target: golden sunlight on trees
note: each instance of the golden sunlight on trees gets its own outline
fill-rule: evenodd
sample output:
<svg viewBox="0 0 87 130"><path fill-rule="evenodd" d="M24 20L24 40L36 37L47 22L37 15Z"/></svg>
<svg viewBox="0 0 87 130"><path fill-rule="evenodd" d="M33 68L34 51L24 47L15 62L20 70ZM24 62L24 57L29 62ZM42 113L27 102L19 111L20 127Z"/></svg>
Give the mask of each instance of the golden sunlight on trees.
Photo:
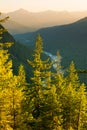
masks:
<svg viewBox="0 0 87 130"><path fill-rule="evenodd" d="M74 62L71 62L70 66L66 72L67 73L65 76L64 72L60 71L61 65L58 65L55 72L53 71L52 70L52 64L53 64L49 58L45 56L45 60L42 58L44 54L42 38L39 34L36 39L35 47L34 51L33 58L32 60L27 60L32 69L32 75L29 80L29 82L26 81L26 74L23 65L19 66L18 74L16 76L13 72L12 65L12 61L9 54L8 49L11 45L11 43L0 43L0 130L87 130L87 93L86 86L84 83L80 83L80 81L76 72ZM0 34L2 34L4 30L2 30L4 29L0 30ZM59 52L56 56L60 56Z"/></svg>

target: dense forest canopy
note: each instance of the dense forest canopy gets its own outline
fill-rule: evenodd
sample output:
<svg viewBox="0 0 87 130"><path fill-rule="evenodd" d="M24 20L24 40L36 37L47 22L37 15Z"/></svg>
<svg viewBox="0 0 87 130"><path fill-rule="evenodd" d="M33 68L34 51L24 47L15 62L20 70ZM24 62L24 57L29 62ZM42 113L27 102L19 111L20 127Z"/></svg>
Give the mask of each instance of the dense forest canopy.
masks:
<svg viewBox="0 0 87 130"><path fill-rule="evenodd" d="M13 67L12 69L13 64L9 54L8 49L12 44L10 43L0 43L0 130L87 130L87 95L86 86L84 83L80 83L80 81L77 73L75 67L74 62L72 61L69 67L66 71L67 71L67 75L63 75L65 74L59 70L61 69L61 65L57 65L56 67L56 71L52 73L51 69L53 64L49 59L45 60L43 60L41 56L43 53L43 41L40 35L38 33L35 44L35 48L33 58L32 60L28 59L26 59L26 60L31 67L32 69L32 75L33 76L29 77L29 82L26 81L26 74L23 65L20 64L17 75L13 73ZM1 29L0 32L1 38L4 30ZM59 56L59 53L57 53L57 56Z"/></svg>

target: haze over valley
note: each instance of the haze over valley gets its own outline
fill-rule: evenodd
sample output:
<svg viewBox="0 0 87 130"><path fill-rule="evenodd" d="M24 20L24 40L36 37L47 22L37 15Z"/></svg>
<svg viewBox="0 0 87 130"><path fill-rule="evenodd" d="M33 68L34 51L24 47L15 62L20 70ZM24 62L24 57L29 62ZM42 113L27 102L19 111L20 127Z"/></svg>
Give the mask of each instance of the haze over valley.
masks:
<svg viewBox="0 0 87 130"><path fill-rule="evenodd" d="M0 0L0 57L0 130L87 130L87 0L23 0Z"/></svg>
<svg viewBox="0 0 87 130"><path fill-rule="evenodd" d="M26 10L22 9L18 9L20 10L12 11L14 12L4 13L2 11L2 17L9 16L9 20L5 23L3 24L8 30L11 34L16 34L29 32L37 30L41 28L53 26L63 25L67 24L72 23L79 20L79 19L83 18L87 16L87 11L80 11L74 12L76 11L71 12L67 11L54 11L50 10L41 12L30 12Z"/></svg>
<svg viewBox="0 0 87 130"><path fill-rule="evenodd" d="M56 55L57 50L58 50L63 58L62 63L64 67L68 66L71 61L74 60L77 68L80 69L87 69L87 59L86 55L87 41L86 34L87 36L87 11L54 11L50 10L39 12L31 12L22 8L11 12L6 13L2 13L2 18L6 16L9 16L9 20L4 23L3 24L4 27L8 29L8 31L12 34L16 41L25 46L29 47L33 47L37 34L40 33L43 39L43 42L44 50L55 55Z"/></svg>

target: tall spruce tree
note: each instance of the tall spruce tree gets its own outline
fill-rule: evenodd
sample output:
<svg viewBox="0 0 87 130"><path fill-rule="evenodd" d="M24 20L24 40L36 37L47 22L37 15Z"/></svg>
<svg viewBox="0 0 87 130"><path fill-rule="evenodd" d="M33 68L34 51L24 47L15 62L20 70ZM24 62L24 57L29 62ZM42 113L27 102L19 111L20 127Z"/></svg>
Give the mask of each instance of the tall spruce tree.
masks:
<svg viewBox="0 0 87 130"><path fill-rule="evenodd" d="M72 61L70 65L68 70L67 83L70 83L70 81L74 88L75 86L75 89L78 89L80 85L80 83L77 71L76 71L74 62Z"/></svg>
<svg viewBox="0 0 87 130"><path fill-rule="evenodd" d="M17 76L13 74L12 65L12 60L10 58L10 54L8 52L8 47L9 47L13 44L11 43L0 43L0 130L8 130L6 129L13 130L11 129L15 130L20 128L21 124L21 118L22 120L21 113L21 102L23 98L22 86L24 85L23 82L24 82L23 77L23 75L21 75L21 70L22 70L21 68L18 76ZM2 35L5 30L3 27L0 31L0 38L2 38ZM6 19L0 20L0 22L2 22L8 18L4 18ZM19 80L20 79L22 80Z"/></svg>
<svg viewBox="0 0 87 130"><path fill-rule="evenodd" d="M87 129L87 96L86 87L84 83L82 84L81 84L78 91L77 90L77 95L76 96L77 100L76 113L75 112L76 118L76 122L75 120L76 124L76 129L79 130L85 129L83 130Z"/></svg>
<svg viewBox="0 0 87 130"><path fill-rule="evenodd" d="M63 95L61 99L62 109L61 108L62 112L62 122L63 120L62 125L64 130L73 129L77 130L86 129L85 126L86 128L86 124L85 120L87 117L86 115L85 117L86 113L87 105L86 106L87 102L86 91L85 86L84 84L80 85L80 83L78 79L79 79L75 69L74 63L72 62L69 69L69 73L67 77L66 76L65 90L63 91ZM83 126L84 123L84 128Z"/></svg>
<svg viewBox="0 0 87 130"><path fill-rule="evenodd" d="M56 93L55 86L53 85L51 85L51 70L50 72L51 65L52 63L48 60L43 61L41 58L43 51L42 39L40 35L38 35L36 39L34 54L34 58L33 61L28 60L28 63L32 66L33 70L33 77L31 79L30 89L28 94L27 101L27 103L29 99L29 104L28 106L31 108L29 108L31 111L31 115L32 117L30 122L32 127L32 129L43 130L50 129L54 128L54 115L56 118L56 112L54 112L57 106ZM30 97L30 101L29 98L29 96Z"/></svg>
<svg viewBox="0 0 87 130"><path fill-rule="evenodd" d="M19 80L18 82L18 77L13 75L12 68L12 62L13 61L9 60L9 57L8 50L6 50L6 48L5 44L1 44L0 55L0 100L1 98L0 103L0 123L2 128L5 129L8 125L11 128L16 129L18 123L15 123L20 119L15 118L19 116L19 114L18 114L20 110L18 110L22 108L20 108L21 98L22 94L19 88L18 89ZM5 50L4 48L5 46Z"/></svg>
<svg viewBox="0 0 87 130"><path fill-rule="evenodd" d="M9 55L7 50L4 50L5 44L3 45L4 44L0 44L0 99L1 97L0 104L1 105L0 108L1 108L0 113L0 123L3 128L3 124L4 126L7 120L6 119L5 107L6 101L6 99L5 101L6 97L4 98L5 93L4 92L8 87L10 82L10 78L11 79L13 75L12 71L11 67L12 69L12 61L10 60L9 62L8 58L9 60ZM7 47L7 44L6 45Z"/></svg>

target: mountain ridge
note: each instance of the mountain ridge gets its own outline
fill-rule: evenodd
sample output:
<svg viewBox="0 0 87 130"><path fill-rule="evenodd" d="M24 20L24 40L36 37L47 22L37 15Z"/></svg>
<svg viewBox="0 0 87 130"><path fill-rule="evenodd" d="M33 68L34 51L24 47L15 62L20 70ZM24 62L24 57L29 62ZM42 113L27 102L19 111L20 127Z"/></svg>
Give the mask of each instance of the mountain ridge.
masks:
<svg viewBox="0 0 87 130"><path fill-rule="evenodd" d="M32 47L23 45L16 42L15 41L13 37L7 32L6 32L3 38L3 40L6 40L3 42L14 42L13 46L9 49L10 55L13 62L13 71L16 75L18 73L18 69L20 64L23 64L26 71L27 78L29 78L31 75L32 74L31 69L28 63L27 64L27 59L32 59L33 52L33 48ZM75 62L76 61L75 63L77 68L80 69L78 68L83 69L81 68L82 66L84 70L85 69L87 69L86 66L87 68L87 56L86 58L87 53L86 48L87 50L87 46L85 46L82 48L81 48L82 46L80 47L81 49L81 50L77 48L75 50L74 45L73 47L71 43L71 46L70 44L68 48L69 49L65 48L64 49L62 44L62 50L60 51L62 58L62 64L65 68L66 70L66 67L68 66L69 66L70 63L73 58L74 58ZM83 78L81 73L81 80L84 81L86 81L86 76L83 75ZM52 47L52 44L51 46L52 48L51 49L54 50L53 46L56 46L55 45L54 43ZM43 38L43 42L45 43L46 39ZM7 38L11 37L13 39L11 40L10 38L10 40ZM46 50L46 46L44 46L44 49L46 52L45 48ZM84 65L85 59L86 60L85 67ZM82 50L83 54L81 56L81 52ZM74 55L70 55L72 54L72 51ZM78 50L77 52L76 54L76 50ZM47 58L46 56L43 58ZM34 40L35 42L36 37ZM55 47L58 49L60 48ZM47 44L48 43L44 44L47 45ZM69 48L70 46L72 47L70 48ZM67 64L68 65L66 66L66 65L67 62ZM49 46L50 48L50 43ZM80 52L79 54L77 53ZM80 66L78 65L81 64ZM48 37L47 35L46 37ZM66 47L66 45L64 46ZM50 49L48 50L50 51ZM65 49L65 53L64 51ZM85 77L85 80L84 79Z"/></svg>
<svg viewBox="0 0 87 130"><path fill-rule="evenodd" d="M81 12L76 12L60 11L53 11L49 10L41 12L30 12L26 10L22 9L18 9L20 10L15 10L15 11L4 14L4 16L8 16L11 18L8 20L11 20L19 24L25 26L23 27L27 27L26 33L28 29L29 32L34 31L35 31L41 28L46 27L61 25L63 25L67 24L72 23L86 16L87 16L87 11ZM12 34L14 31L12 33L12 29L11 32L9 28L8 29ZM15 34L18 33L16 29ZM17 27L19 32L20 28ZM10 28L14 27L15 26L11 26Z"/></svg>
<svg viewBox="0 0 87 130"><path fill-rule="evenodd" d="M31 32L27 33L13 36L18 40L18 36L20 38L22 37L23 39L23 37L28 40L29 40L27 44L26 42L26 45L34 45L32 44L36 41L33 39L35 39L37 34L40 33L43 39L43 42L44 50L53 54L56 54L56 51L59 50L63 58L63 64L64 66L68 66L68 65L73 59L76 63L76 65L78 68L87 69L87 56L86 58L87 53L86 48L87 50L87 21L86 23L87 18L83 18L76 22L69 24L65 25L57 26L46 28L40 29L37 31L30 33ZM85 25L84 23L85 20Z"/></svg>

